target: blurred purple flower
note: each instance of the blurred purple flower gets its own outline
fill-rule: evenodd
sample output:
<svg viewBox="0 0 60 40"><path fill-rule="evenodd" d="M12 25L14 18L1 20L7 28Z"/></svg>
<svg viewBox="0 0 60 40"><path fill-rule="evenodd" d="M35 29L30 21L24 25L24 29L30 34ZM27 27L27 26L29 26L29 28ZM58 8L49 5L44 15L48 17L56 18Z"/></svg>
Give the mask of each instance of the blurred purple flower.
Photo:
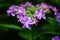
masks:
<svg viewBox="0 0 60 40"><path fill-rule="evenodd" d="M7 11L8 17L10 15L15 16L16 11L17 7L18 6L13 5L10 7L9 8Z"/></svg>
<svg viewBox="0 0 60 40"><path fill-rule="evenodd" d="M30 26L36 23L29 17L25 17L23 21L22 19L23 28L27 28L30 29L32 27Z"/></svg>
<svg viewBox="0 0 60 40"><path fill-rule="evenodd" d="M18 22L21 22L25 17L26 16L22 13L18 14L20 15L17 15Z"/></svg>
<svg viewBox="0 0 60 40"><path fill-rule="evenodd" d="M56 16L56 19L59 23L60 21L60 14L59 12Z"/></svg>
<svg viewBox="0 0 60 40"><path fill-rule="evenodd" d="M60 13L57 13L56 15L56 19L60 26Z"/></svg>
<svg viewBox="0 0 60 40"><path fill-rule="evenodd" d="M51 39L54 40L60 40L59 36L55 36Z"/></svg>
<svg viewBox="0 0 60 40"><path fill-rule="evenodd" d="M39 19L44 18L42 19L46 19L46 17L44 11L45 10L39 9L41 10L36 10L34 16L35 18Z"/></svg>
<svg viewBox="0 0 60 40"><path fill-rule="evenodd" d="M15 16L16 15L19 23L20 21L23 25L23 28L27 28L30 29L31 27L31 25L36 24L41 18L46 19L45 12L50 11L50 9L51 7L54 12L56 16L56 20L60 23L60 13L58 13L56 7L52 7L48 5L45 3L38 4L36 5L37 7L35 12L33 16L35 16L33 18L29 17L26 15L28 13L25 11L29 11L31 10L27 10L24 8L33 6L31 2L26 2L24 5L23 3L18 6L13 5L10 7L9 8L7 11L8 16L11 15L11 16ZM33 7L33 9L34 9L34 8Z"/></svg>
<svg viewBox="0 0 60 40"><path fill-rule="evenodd" d="M52 7L52 11L53 10L55 15L56 15L58 10L57 9L56 7Z"/></svg>
<svg viewBox="0 0 60 40"><path fill-rule="evenodd" d="M50 6L45 3L40 3L42 4L37 4L36 6L41 8L44 9L48 10L52 7Z"/></svg>
<svg viewBox="0 0 60 40"><path fill-rule="evenodd" d="M24 9L25 5L26 4L21 3L20 5L19 3L19 7L23 7Z"/></svg>
<svg viewBox="0 0 60 40"><path fill-rule="evenodd" d="M32 6L32 3L30 2L26 2L25 5L25 7L29 6L28 7Z"/></svg>
<svg viewBox="0 0 60 40"><path fill-rule="evenodd" d="M21 13L25 15L26 13L24 8L22 7L18 7L16 14L20 14Z"/></svg>
<svg viewBox="0 0 60 40"><path fill-rule="evenodd" d="M29 17L28 17L21 13L22 14L18 15L17 14L18 22L20 22L24 25L23 26L22 28L26 28L30 29L32 27L29 27L33 24L35 24L35 22Z"/></svg>

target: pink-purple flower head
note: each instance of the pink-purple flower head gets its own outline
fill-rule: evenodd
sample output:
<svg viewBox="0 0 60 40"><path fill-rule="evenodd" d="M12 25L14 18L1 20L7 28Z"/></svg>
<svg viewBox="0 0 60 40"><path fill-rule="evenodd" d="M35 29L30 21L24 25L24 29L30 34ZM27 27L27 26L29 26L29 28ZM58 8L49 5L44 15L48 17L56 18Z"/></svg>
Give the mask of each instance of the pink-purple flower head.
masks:
<svg viewBox="0 0 60 40"><path fill-rule="evenodd" d="M47 9L48 10L52 7L50 6L49 5L45 3L40 3L42 4L38 4L35 6L42 8L43 9Z"/></svg>
<svg viewBox="0 0 60 40"><path fill-rule="evenodd" d="M26 16L22 13L18 14L20 15L17 15L18 22L21 22L25 17Z"/></svg>
<svg viewBox="0 0 60 40"><path fill-rule="evenodd" d="M56 22L57 20L59 27L60 25L60 13L57 13L56 16Z"/></svg>
<svg viewBox="0 0 60 40"><path fill-rule="evenodd" d="M22 3L20 4L19 5L19 6L24 8L25 6L26 5Z"/></svg>
<svg viewBox="0 0 60 40"><path fill-rule="evenodd" d="M39 9L41 10L36 10L34 16L34 17L39 19L40 21L41 18L46 19L46 17L43 9Z"/></svg>
<svg viewBox="0 0 60 40"><path fill-rule="evenodd" d="M52 11L53 10L55 15L56 15L58 11L56 7L52 7Z"/></svg>
<svg viewBox="0 0 60 40"><path fill-rule="evenodd" d="M60 37L59 36L55 36L51 39L54 40L60 40Z"/></svg>
<svg viewBox="0 0 60 40"><path fill-rule="evenodd" d="M22 3L18 5L21 7L31 7L32 5L32 3L31 2L27 2L24 4Z"/></svg>
<svg viewBox="0 0 60 40"><path fill-rule="evenodd" d="M35 22L29 17L25 17L23 21L22 19L23 28L26 28L31 29L31 25L35 24Z"/></svg>
<svg viewBox="0 0 60 40"><path fill-rule="evenodd" d="M23 24L22 28L26 28L30 29L32 27L30 26L36 23L29 17L28 17L21 13L22 14L18 15L17 14L18 22L21 22Z"/></svg>
<svg viewBox="0 0 60 40"><path fill-rule="evenodd" d="M38 7L36 8L43 9L45 13L50 11L51 7L51 6L45 3L43 3L35 5Z"/></svg>
<svg viewBox="0 0 60 40"><path fill-rule="evenodd" d="M45 12L47 12L47 10L50 11L50 8L55 12L55 14L57 14L58 12L57 12L57 9L55 7L52 7L48 5L46 3L37 4L37 6L36 7L32 7L33 6L31 2L27 2L23 4L23 3L18 6L15 5L12 5L11 7L9 7L9 9L7 11L8 17L10 14L11 16L15 16L15 15L17 16L18 22L21 22L23 24L22 28L28 28L28 29L31 29L31 25L36 24L38 21L41 20L41 18L46 19ZM59 18L60 16L59 15L56 15L57 20L60 22ZM29 15L31 15L31 16L29 16L27 15L28 13L27 11L29 11ZM31 8L30 10L27 10L26 8ZM32 9L35 9L36 10L31 12ZM31 7L32 7L32 8ZM35 8L36 8L36 9ZM33 12L33 13L32 13ZM33 17L32 16L33 16Z"/></svg>
<svg viewBox="0 0 60 40"><path fill-rule="evenodd" d="M19 15L21 13L25 15L26 14L25 10L26 9L22 7L18 7L17 11L19 12L15 13Z"/></svg>
<svg viewBox="0 0 60 40"><path fill-rule="evenodd" d="M25 14L25 9L22 7L13 5L10 7L9 8L7 11L8 16L11 15L11 16L15 16L16 14L20 14L21 13Z"/></svg>
<svg viewBox="0 0 60 40"><path fill-rule="evenodd" d="M7 11L8 16L11 15L11 16L15 16L16 11L17 7L18 6L13 5L10 7L9 8Z"/></svg>
<svg viewBox="0 0 60 40"><path fill-rule="evenodd" d="M51 7L50 5L49 7L49 5L45 3L41 3L41 5L40 6L44 8L49 10Z"/></svg>
<svg viewBox="0 0 60 40"><path fill-rule="evenodd" d="M27 6L30 7L32 6L32 3L30 2L26 2L25 4L26 8Z"/></svg>

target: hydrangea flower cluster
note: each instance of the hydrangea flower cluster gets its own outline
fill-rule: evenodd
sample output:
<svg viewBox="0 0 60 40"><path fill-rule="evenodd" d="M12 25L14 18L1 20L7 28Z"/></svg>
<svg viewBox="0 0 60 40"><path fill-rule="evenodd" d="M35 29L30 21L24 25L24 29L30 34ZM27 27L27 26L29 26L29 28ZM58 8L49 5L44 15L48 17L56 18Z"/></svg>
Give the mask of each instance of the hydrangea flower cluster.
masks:
<svg viewBox="0 0 60 40"><path fill-rule="evenodd" d="M54 12L56 16L58 13L57 13L57 10L56 7L52 7L46 4L46 3L37 4L35 7L34 5L33 6L31 2L27 2L23 4L19 4L19 6L13 5L9 7L9 9L7 10L7 14L9 17L10 15L14 17L14 16L17 16L18 22L21 22L23 25L22 28L28 28L28 29L31 29L31 25L36 24L38 22L38 20L41 20L41 18L46 19L46 17L45 14L47 11L50 11L51 8ZM58 18L58 17L57 17ZM57 20L58 20L58 19Z"/></svg>
<svg viewBox="0 0 60 40"><path fill-rule="evenodd" d="M60 13L57 13L56 17L57 23L58 21L58 26L60 26Z"/></svg>
<svg viewBox="0 0 60 40"><path fill-rule="evenodd" d="M54 40L60 40L59 36L55 36L51 39Z"/></svg>

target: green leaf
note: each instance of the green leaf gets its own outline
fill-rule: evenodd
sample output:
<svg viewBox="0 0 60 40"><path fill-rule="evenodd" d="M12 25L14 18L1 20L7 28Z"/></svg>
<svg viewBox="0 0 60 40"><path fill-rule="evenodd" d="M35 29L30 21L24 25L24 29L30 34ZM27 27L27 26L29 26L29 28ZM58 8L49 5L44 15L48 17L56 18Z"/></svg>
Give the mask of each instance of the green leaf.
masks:
<svg viewBox="0 0 60 40"><path fill-rule="evenodd" d="M10 24L0 24L0 28L3 28L1 29L5 30L8 29L6 30L11 29L18 30L22 30L22 28L16 25Z"/></svg>
<svg viewBox="0 0 60 40"><path fill-rule="evenodd" d="M56 30L57 26L57 21L56 23L55 19L49 17L48 16L47 21L43 26L43 29L46 30L47 30L51 31Z"/></svg>
<svg viewBox="0 0 60 40"><path fill-rule="evenodd" d="M47 20L50 25L55 26L57 25L56 19L54 19L50 17L48 17Z"/></svg>
<svg viewBox="0 0 60 40"><path fill-rule="evenodd" d="M36 40L36 39L43 40L44 38L44 36L42 32L33 32L33 39Z"/></svg>
<svg viewBox="0 0 60 40"><path fill-rule="evenodd" d="M45 14L51 14L51 11L46 11Z"/></svg>
<svg viewBox="0 0 60 40"><path fill-rule="evenodd" d="M60 35L60 33L52 31L46 31L42 33L46 34L50 34L57 35L55 34Z"/></svg>
<svg viewBox="0 0 60 40"><path fill-rule="evenodd" d="M56 23L55 19L48 17L47 20L46 24L43 25L43 28L44 32L43 33L53 34L56 35L54 34L60 35L60 31L59 33L58 28L60 28L60 27L57 26L57 21Z"/></svg>
<svg viewBox="0 0 60 40"><path fill-rule="evenodd" d="M23 30L25 31L20 31L19 34L21 37L27 40L32 40L32 35L30 30Z"/></svg>

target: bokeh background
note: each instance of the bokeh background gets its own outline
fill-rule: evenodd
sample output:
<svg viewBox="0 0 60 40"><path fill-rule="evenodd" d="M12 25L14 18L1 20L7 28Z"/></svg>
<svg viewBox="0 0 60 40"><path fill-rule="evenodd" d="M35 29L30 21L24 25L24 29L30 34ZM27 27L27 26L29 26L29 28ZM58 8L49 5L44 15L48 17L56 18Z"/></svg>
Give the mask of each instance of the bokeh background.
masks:
<svg viewBox="0 0 60 40"><path fill-rule="evenodd" d="M28 1L31 2L32 2L33 5L37 5L36 4L44 2L52 6L56 6L59 12L60 10L60 0L0 0L0 40L51 40L52 37L57 35L60 36L60 28L57 23L54 17L54 14L52 13L47 16L50 18L48 18L45 20L42 19L38 24L37 26L33 25L32 30L26 29L22 29L21 26L22 28L22 24L18 22L17 23L17 18L15 17L10 16L8 17L6 12L10 6L14 4L19 5L20 3L24 3ZM52 17L50 17L50 16L51 16Z"/></svg>

